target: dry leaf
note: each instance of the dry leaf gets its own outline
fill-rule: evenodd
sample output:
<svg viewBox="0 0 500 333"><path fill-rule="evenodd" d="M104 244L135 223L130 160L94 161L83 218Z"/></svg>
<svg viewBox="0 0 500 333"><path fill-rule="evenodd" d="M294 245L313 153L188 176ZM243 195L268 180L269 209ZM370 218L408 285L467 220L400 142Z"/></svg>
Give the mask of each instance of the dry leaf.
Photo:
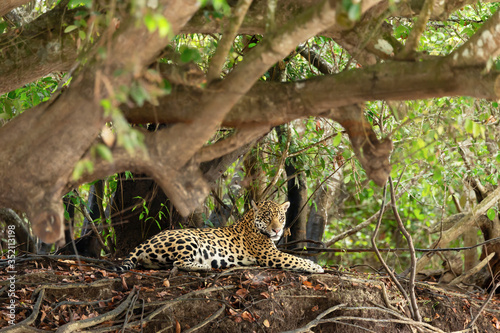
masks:
<svg viewBox="0 0 500 333"><path fill-rule="evenodd" d="M252 322L255 321L255 320L251 314L248 311L244 311L241 315L242 319L248 321L248 322Z"/></svg>
<svg viewBox="0 0 500 333"><path fill-rule="evenodd" d="M246 297L249 293L249 291L247 289L243 288L236 290L236 295L237 295L242 298Z"/></svg>
<svg viewBox="0 0 500 333"><path fill-rule="evenodd" d="M260 295L265 298L267 299L270 298L270 294L267 292L261 292Z"/></svg>
<svg viewBox="0 0 500 333"><path fill-rule="evenodd" d="M268 328L270 327L270 324L268 320L266 318L263 322L263 325Z"/></svg>
<svg viewBox="0 0 500 333"><path fill-rule="evenodd" d="M129 290L129 289L125 280L124 276L122 276L121 279L122 284L122 288L125 290Z"/></svg>
<svg viewBox="0 0 500 333"><path fill-rule="evenodd" d="M319 310L319 306L317 305L316 305L310 310L313 312L318 311Z"/></svg>
<svg viewBox="0 0 500 333"><path fill-rule="evenodd" d="M165 279L162 284L164 287L168 288L170 287L170 283L168 279Z"/></svg>
<svg viewBox="0 0 500 333"><path fill-rule="evenodd" d="M176 327L175 329L176 333L180 333L181 332L181 328L180 324L176 319Z"/></svg>

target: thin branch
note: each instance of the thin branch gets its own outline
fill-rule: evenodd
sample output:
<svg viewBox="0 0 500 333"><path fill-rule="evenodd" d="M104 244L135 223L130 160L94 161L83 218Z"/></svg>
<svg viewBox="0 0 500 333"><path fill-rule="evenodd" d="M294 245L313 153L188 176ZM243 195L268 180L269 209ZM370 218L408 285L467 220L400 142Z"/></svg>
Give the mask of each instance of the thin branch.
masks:
<svg viewBox="0 0 500 333"><path fill-rule="evenodd" d="M103 322L107 321L116 317L125 311L129 306L133 299L137 296L136 288L135 285L133 289L130 293L126 299L117 307L113 310L105 313L96 317L89 318L74 322L69 323L59 327L55 333L62 333L79 331L85 328L89 327L94 326Z"/></svg>
<svg viewBox="0 0 500 333"><path fill-rule="evenodd" d="M341 233L336 236L325 242L325 247L329 247L335 243L363 229L368 226L378 217L378 213L376 213L363 222L348 230ZM414 177L410 182L407 187L408 188L418 181L419 177ZM401 192L397 195L397 200L405 194L407 190L406 189ZM390 203L387 203L383 210L385 210L389 208Z"/></svg>
<svg viewBox="0 0 500 333"><path fill-rule="evenodd" d="M438 241L433 243L429 248L436 248L445 246L457 238L466 231L469 226L474 223L475 219L479 216L485 214L487 210L497 203L500 198L500 186L499 186L485 198L475 207L461 219L452 227L444 232L443 233L441 239ZM417 263L416 272L420 272L427 264L430 260L434 253L428 253L419 259Z"/></svg>
<svg viewBox="0 0 500 333"><path fill-rule="evenodd" d="M285 162L288 155L289 150L291 142L291 131L290 124L287 128L287 139L285 149L282 153L278 167L275 175L271 181L262 193L260 198L259 199L267 197L270 191L276 184L284 169Z"/></svg>
<svg viewBox="0 0 500 333"><path fill-rule="evenodd" d="M97 239L102 248L105 249L106 253L111 253L110 249L109 248L105 243L93 220L88 211L87 207L84 205L82 200L79 200L80 204L80 209L87 220L88 220L91 227L94 233L94 235ZM75 190L76 194L80 196L77 190Z"/></svg>
<svg viewBox="0 0 500 333"><path fill-rule="evenodd" d="M209 161L227 154L253 141L269 132L269 126L258 126L256 127L246 127L237 129L235 133L228 137L208 146L205 146L198 151L194 157L193 160L200 163Z"/></svg>
<svg viewBox="0 0 500 333"><path fill-rule="evenodd" d="M427 23L432 13L434 4L434 0L426 0L419 14L419 16L407 40L403 50L396 56L400 59L406 59L412 56L416 52L420 38L422 34L425 30Z"/></svg>
<svg viewBox="0 0 500 333"><path fill-rule="evenodd" d="M493 297L495 295L496 291L500 286L500 282L497 282L495 286L492 289L488 297L481 307L476 315L469 325L468 328L471 329L474 325L477 320L481 314Z"/></svg>
<svg viewBox="0 0 500 333"><path fill-rule="evenodd" d="M320 145L324 143L328 140L332 138L338 134L339 133L335 133L331 135L330 135L323 139L308 146L295 152L288 155L288 157L293 157L297 156L310 149L316 146Z"/></svg>
<svg viewBox="0 0 500 333"><path fill-rule="evenodd" d="M383 216L384 212L386 206L385 203L387 191L387 183L383 190L383 194L381 206L378 216L377 224L373 233L371 239L372 246L379 260L390 277L395 284L406 300L410 303L408 295L396 277L393 272L386 263L376 245L376 241ZM414 317L413 307L410 307L412 317Z"/></svg>
<svg viewBox="0 0 500 333"><path fill-rule="evenodd" d="M413 319L420 322L422 319L419 311L415 293L416 261L415 249L413 244L412 237L406 229L397 210L396 202L393 184L392 178L389 176L390 191L391 199L391 203L392 209L400 230L406 238L410 252L411 266L411 270L409 283L410 293L410 303L413 310Z"/></svg>
<svg viewBox="0 0 500 333"><path fill-rule="evenodd" d="M209 83L220 77L221 72L232 44L243 21L249 7L253 0L240 0L234 9L233 14L229 21L228 26L225 27L221 40L220 40L216 51L210 62L210 65L207 74L207 82Z"/></svg>
<svg viewBox="0 0 500 333"><path fill-rule="evenodd" d="M472 246L463 247L441 248L415 248L415 252L429 253L432 252L456 252L460 251L469 250L488 244L500 242L500 236L492 239L476 244ZM341 253L343 252L347 253L376 252L372 247L372 249L364 248L353 248L349 249L337 248L334 249L321 247L307 247L308 252L315 252L315 256L319 253ZM377 248L381 252L406 252L410 250L407 248ZM298 252L295 249L287 250L288 253L305 254L301 247ZM301 242L311 242L311 240L298 241ZM386 208L388 207L386 204Z"/></svg>
<svg viewBox="0 0 500 333"><path fill-rule="evenodd" d="M21 322L16 325L12 326L2 329L2 332L15 333L38 332L38 331L29 326L34 323L40 313L40 309L45 293L45 289L41 289L38 294L38 298L36 303L33 308L31 315L27 318ZM35 292L34 294L36 294L36 290Z"/></svg>
<svg viewBox="0 0 500 333"><path fill-rule="evenodd" d="M317 318L310 322L305 326L291 331L282 332L285 333L300 333L311 332L311 329L315 327L319 324L321 323L322 318L329 314L330 313L338 310L343 308L348 304L340 304L333 306L323 312L316 317Z"/></svg>
<svg viewBox="0 0 500 333"><path fill-rule="evenodd" d="M209 317L200 323L199 323L193 327L183 332L188 333L194 332L200 329L208 324L212 321L216 319L225 311L226 307L226 305L222 303L222 307L217 311Z"/></svg>

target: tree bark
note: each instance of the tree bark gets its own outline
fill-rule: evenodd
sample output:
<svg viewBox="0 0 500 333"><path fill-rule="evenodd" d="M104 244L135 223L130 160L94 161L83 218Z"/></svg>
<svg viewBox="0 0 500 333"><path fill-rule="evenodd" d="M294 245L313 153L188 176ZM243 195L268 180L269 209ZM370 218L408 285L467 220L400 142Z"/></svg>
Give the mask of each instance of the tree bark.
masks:
<svg viewBox="0 0 500 333"><path fill-rule="evenodd" d="M2 17L13 9L25 4L31 1L32 0L3 0L0 4L0 17Z"/></svg>

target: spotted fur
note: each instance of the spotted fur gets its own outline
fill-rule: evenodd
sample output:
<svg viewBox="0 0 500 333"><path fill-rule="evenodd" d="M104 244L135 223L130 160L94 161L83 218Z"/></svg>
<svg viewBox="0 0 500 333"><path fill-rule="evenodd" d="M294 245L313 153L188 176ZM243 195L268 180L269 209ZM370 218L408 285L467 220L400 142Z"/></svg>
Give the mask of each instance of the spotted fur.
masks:
<svg viewBox="0 0 500 333"><path fill-rule="evenodd" d="M150 269L160 269L174 266L184 270L193 271L205 271L214 268L225 268L239 266L257 265L281 269L322 273L322 267L309 260L296 257L282 252L277 249L274 243L282 237L285 220L285 213L289 206L289 202L280 205L269 201L265 201L257 205L252 202L253 208L238 222L229 227L194 229L165 230L135 248L126 258L121 266L114 268L115 271L124 271L132 269L140 265Z"/></svg>

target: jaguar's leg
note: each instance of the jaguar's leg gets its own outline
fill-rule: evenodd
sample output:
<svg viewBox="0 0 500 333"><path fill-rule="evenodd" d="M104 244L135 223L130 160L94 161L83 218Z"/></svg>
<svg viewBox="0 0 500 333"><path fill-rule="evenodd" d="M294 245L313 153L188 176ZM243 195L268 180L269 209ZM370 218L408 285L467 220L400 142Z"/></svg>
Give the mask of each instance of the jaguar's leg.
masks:
<svg viewBox="0 0 500 333"><path fill-rule="evenodd" d="M310 260L297 257L280 251L275 248L272 248L264 253L256 255L259 265L262 266L275 268L288 270L308 272L313 273L322 273L324 272L323 268L319 265L315 263Z"/></svg>
<svg viewBox="0 0 500 333"><path fill-rule="evenodd" d="M180 259L180 258L174 262L174 266L180 269L182 269L188 271L207 271L212 269L211 265L203 263L195 262L195 261Z"/></svg>

